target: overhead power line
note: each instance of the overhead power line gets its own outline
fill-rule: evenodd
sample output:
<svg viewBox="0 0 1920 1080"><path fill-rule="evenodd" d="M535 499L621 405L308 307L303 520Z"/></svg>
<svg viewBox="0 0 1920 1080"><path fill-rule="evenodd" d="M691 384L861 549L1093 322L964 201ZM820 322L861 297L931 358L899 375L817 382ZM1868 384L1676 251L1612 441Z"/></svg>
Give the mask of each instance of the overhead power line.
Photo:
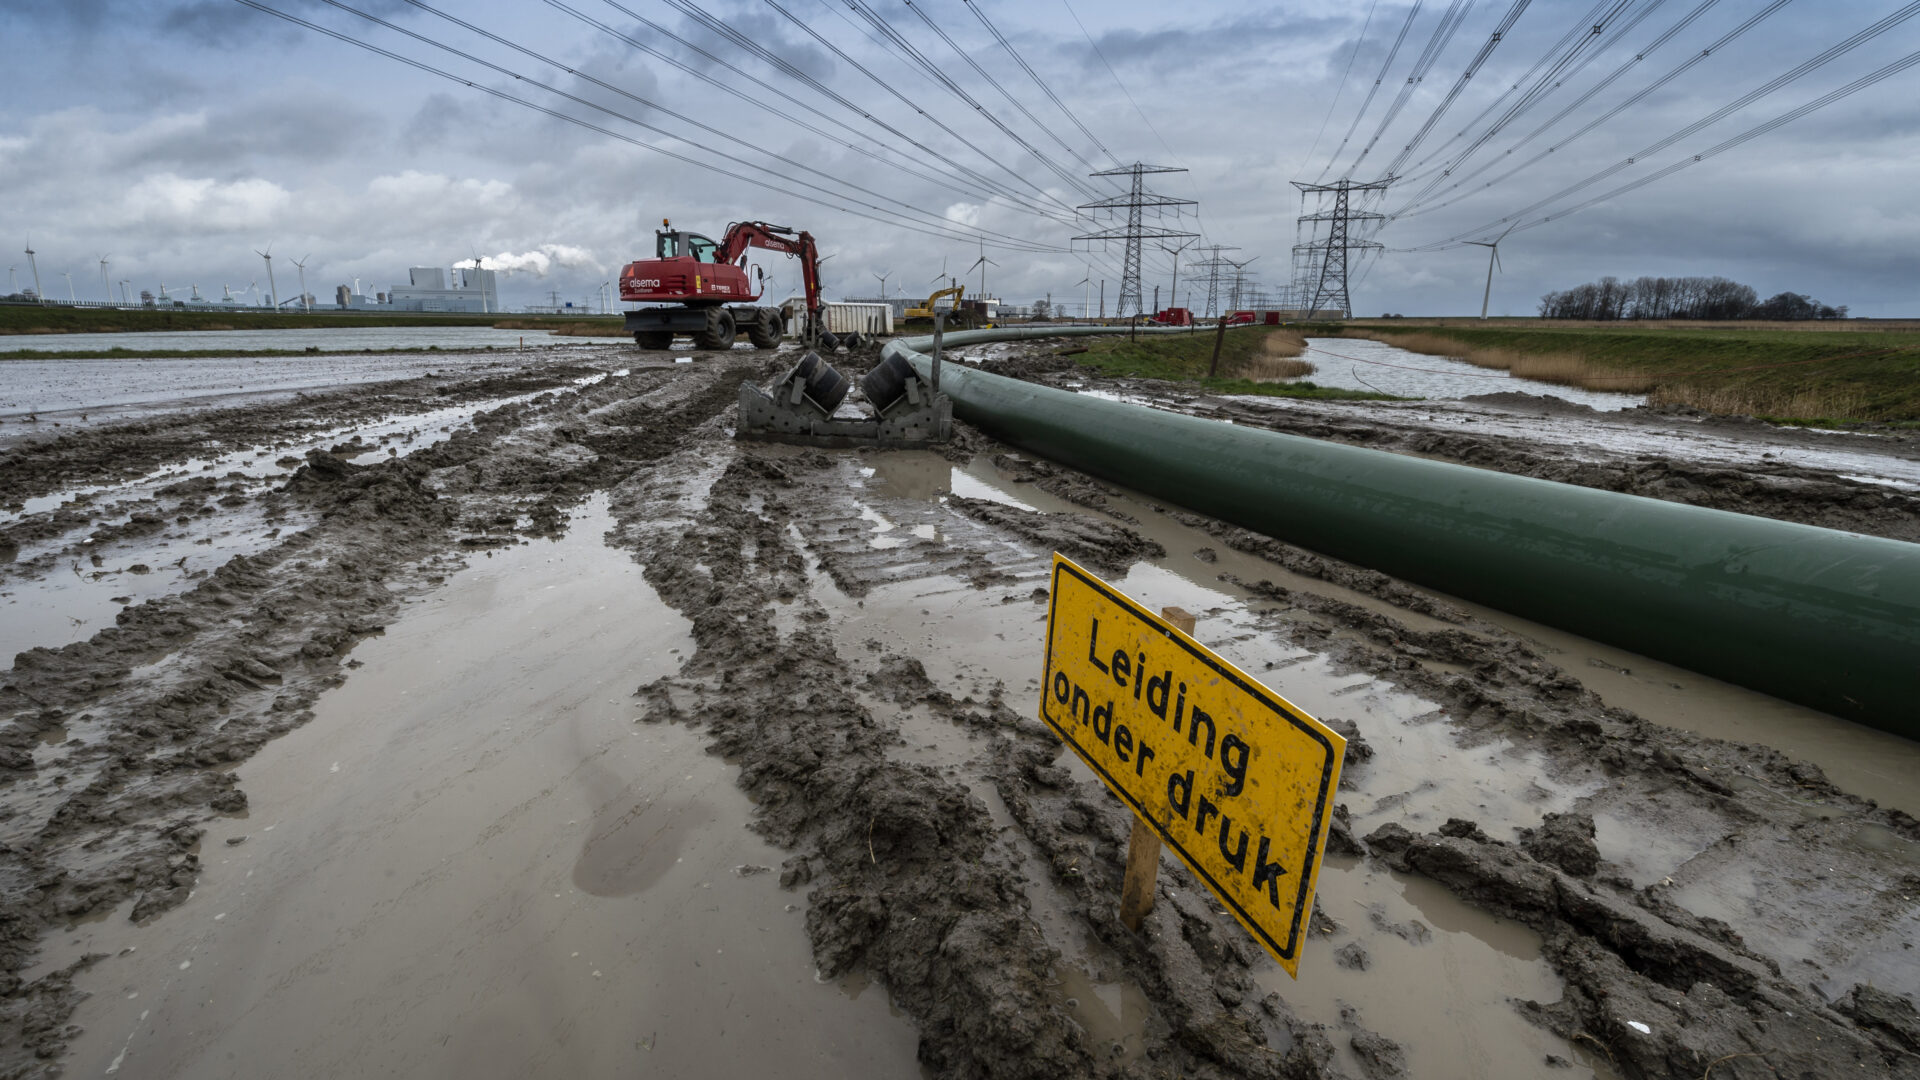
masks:
<svg viewBox="0 0 1920 1080"><path fill-rule="evenodd" d="M916 5L910 0L902 0L915 15L944 42L987 83L1046 135L1088 169L1098 168L1035 116L1020 99L1011 93L964 49L960 47L937 21L929 16L923 5ZM1077 187L1084 188L1074 176L1069 180ZM1059 171L1051 162L1047 162L1049 166Z"/></svg>
<svg viewBox="0 0 1920 1080"><path fill-rule="evenodd" d="M1099 47L1097 43L1081 21L1068 0L1061 0L1062 4L1084 36L1095 54L1136 113L1161 145L1171 156L1174 152L1146 114Z"/></svg>
<svg viewBox="0 0 1920 1080"><path fill-rule="evenodd" d="M1920 51L1915 51L1856 80L1749 129L1712 147L1673 163L1658 171L1586 200L1564 210L1513 226L1511 231L1522 231L1558 220L1611 199L1634 191L1736 148L1777 128L1835 103L1893 76L1920 65ZM1443 246L1451 246L1448 242L1411 249L1416 251L1437 250Z"/></svg>
<svg viewBox="0 0 1920 1080"><path fill-rule="evenodd" d="M920 150L948 164L992 189L1000 190L1017 199L1027 198L1013 194L1011 188L955 161L879 117L866 108L850 100L746 35L687 0L664 0L671 6L718 36L773 67L789 78L799 82ZM1061 211L1070 212L1068 217L1060 217L1056 212L1043 211L1059 220L1070 221L1071 207L1032 183L1025 177L957 133L938 119L908 100L896 90L795 18L796 23L919 114L1047 201L1055 202Z"/></svg>
<svg viewBox="0 0 1920 1080"><path fill-rule="evenodd" d="M1394 175L1412 154L1454 103L1473 77L1487 61L1529 5L1530 0L1514 0L1507 12L1495 29L1427 119L1403 148L1384 169L1384 175Z"/></svg>
<svg viewBox="0 0 1920 1080"><path fill-rule="evenodd" d="M964 225L955 225L942 215L845 180L781 154L762 149L759 144L710 125L576 69L438 9L420 0L401 1L521 54L646 107L651 108L713 136L764 154L780 163L898 207L911 214L936 220L941 226L992 237L1024 248L1031 240ZM322 0L330 5L503 74L524 78L507 69L358 10L337 0ZM536 80L526 79L530 84L667 137L684 137L566 93ZM728 155L719 155L730 161L779 175L777 171Z"/></svg>
<svg viewBox="0 0 1920 1080"><path fill-rule="evenodd" d="M846 135L837 135L770 104L733 85L730 79L715 79L656 46L625 33L559 0L542 0L548 5L640 52L701 80L702 85L716 89L816 136L887 167L969 198L991 200L1004 197L972 183L956 172L945 174L901 160L897 149L746 72L729 66L721 59L663 31L660 36L679 43L718 66L726 67L756 87L842 130ZM861 140L874 146L879 152L850 140ZM1024 212L1028 209L1016 202L1008 204Z"/></svg>
<svg viewBox="0 0 1920 1080"><path fill-rule="evenodd" d="M1111 163L1118 164L1118 160L1101 141L1060 98L989 19L976 0L962 0L1003 48L1052 102Z"/></svg>
<svg viewBox="0 0 1920 1080"><path fill-rule="evenodd" d="M1423 194L1442 183L1494 137L1564 85L1597 57L1603 55L1667 1L1649 0L1609 37L1601 40L1609 25L1632 5L1632 0L1602 0L1557 43L1532 69L1449 140L1431 150L1424 160L1403 170L1404 180L1431 179ZM1428 173L1427 166L1446 156L1448 151L1496 112L1500 114L1483 128L1464 149Z"/></svg>
<svg viewBox="0 0 1920 1080"><path fill-rule="evenodd" d="M1474 0L1452 0L1449 9L1445 12L1400 90L1379 123L1373 135L1350 166L1344 171L1343 176L1352 177L1404 107L1427 74L1435 65L1473 5Z"/></svg>
<svg viewBox="0 0 1920 1080"><path fill-rule="evenodd" d="M497 89L267 5L256 0L234 0L241 5L427 73L463 85L484 94L677 161L789 197L868 220L943 239L977 242L979 238L898 219L885 210L835 196L865 209L857 209L748 176L599 125L579 117ZM1035 243L1026 250L1062 254L1069 250ZM524 76L513 77L534 84Z"/></svg>
<svg viewBox="0 0 1920 1080"><path fill-rule="evenodd" d="M1566 147L1647 97L1679 76L1718 52L1728 44L1792 1L1772 0L1768 4L1721 37L1614 107L1551 146L1476 189L1483 190L1507 179ZM1640 50L1628 64L1507 150L1508 155L1555 124L1689 24L1718 0L1707 0L1648 46ZM1466 197L1462 195L1421 209L1417 201L1396 211L1395 217L1415 216L1451 205ZM1454 191L1494 166L1495 162L1491 161L1427 198L1440 198Z"/></svg>
<svg viewBox="0 0 1920 1080"><path fill-rule="evenodd" d="M1447 245L1493 229L1541 209L1635 165L1648 156L1659 152L1715 123L1741 108L1797 80L1883 34L1920 13L1920 0L1915 0L1895 12L1756 87L1696 121L1683 127L1608 167L1481 228L1462 233L1439 243ZM1427 250L1435 245L1422 245Z"/></svg>
<svg viewBox="0 0 1920 1080"><path fill-rule="evenodd" d="M1382 84L1423 5L1423 0L1415 0L1379 72L1355 116L1346 135L1315 179L1315 183L1319 183L1339 160L1357 129L1367 110Z"/></svg>
<svg viewBox="0 0 1920 1080"><path fill-rule="evenodd" d="M1316 137L1303 160L1303 164L1312 162L1315 152L1329 125L1350 75L1360 49L1364 42L1379 0L1371 0L1361 32L1355 39L1348 61Z"/></svg>

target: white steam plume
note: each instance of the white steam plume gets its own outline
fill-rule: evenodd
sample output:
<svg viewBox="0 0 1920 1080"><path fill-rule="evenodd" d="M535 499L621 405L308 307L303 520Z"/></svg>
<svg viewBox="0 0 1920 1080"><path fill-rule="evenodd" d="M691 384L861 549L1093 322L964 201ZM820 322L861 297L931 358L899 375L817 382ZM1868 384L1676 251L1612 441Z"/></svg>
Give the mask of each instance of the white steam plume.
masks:
<svg viewBox="0 0 1920 1080"><path fill-rule="evenodd" d="M583 268L598 272L602 266L588 249L557 243L546 243L524 253L503 252L493 256L481 256L480 261L481 268L502 272L528 272L543 277L556 268Z"/></svg>

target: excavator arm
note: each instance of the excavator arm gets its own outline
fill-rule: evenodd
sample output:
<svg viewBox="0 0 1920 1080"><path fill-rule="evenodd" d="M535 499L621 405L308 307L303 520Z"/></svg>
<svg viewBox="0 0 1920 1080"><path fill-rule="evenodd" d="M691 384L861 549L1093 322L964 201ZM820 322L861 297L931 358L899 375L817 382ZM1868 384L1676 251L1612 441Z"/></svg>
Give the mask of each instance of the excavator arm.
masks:
<svg viewBox="0 0 1920 1080"><path fill-rule="evenodd" d="M741 258L749 248L756 247L780 252L800 258L807 313L807 323L801 336L805 341L817 337L820 328L821 298L817 247L810 233L760 222L737 222L730 224L715 256L717 262L732 263Z"/></svg>

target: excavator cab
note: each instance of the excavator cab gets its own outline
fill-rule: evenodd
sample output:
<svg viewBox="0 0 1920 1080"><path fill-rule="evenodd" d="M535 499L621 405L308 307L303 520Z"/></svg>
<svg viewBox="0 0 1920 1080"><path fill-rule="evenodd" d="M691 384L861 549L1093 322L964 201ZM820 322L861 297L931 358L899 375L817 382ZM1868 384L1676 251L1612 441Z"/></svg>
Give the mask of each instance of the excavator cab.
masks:
<svg viewBox="0 0 1920 1080"><path fill-rule="evenodd" d="M716 253L720 245L715 241L705 236L689 232L673 230L656 230L657 258L663 259L681 257L692 257L696 262L717 263Z"/></svg>

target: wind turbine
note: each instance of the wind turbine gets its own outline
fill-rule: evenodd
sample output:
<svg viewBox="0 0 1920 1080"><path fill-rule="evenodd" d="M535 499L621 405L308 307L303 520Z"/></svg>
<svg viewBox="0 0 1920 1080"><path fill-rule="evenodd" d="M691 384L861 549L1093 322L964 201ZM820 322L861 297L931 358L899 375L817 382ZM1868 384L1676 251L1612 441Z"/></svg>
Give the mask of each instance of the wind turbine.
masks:
<svg viewBox="0 0 1920 1080"><path fill-rule="evenodd" d="M1085 286L1083 293L1083 319L1087 318L1091 310L1091 270L1089 264L1087 268L1087 276L1083 278L1082 282L1076 283Z"/></svg>
<svg viewBox="0 0 1920 1080"><path fill-rule="evenodd" d="M975 264L969 267L969 272L977 266L981 272L981 284L980 295L983 302L987 297L987 292L985 284L986 278L986 267L991 266L998 266L998 263L987 258L984 253L984 240L981 244L981 253Z"/></svg>
<svg viewBox="0 0 1920 1080"><path fill-rule="evenodd" d="M1178 294L1177 290L1180 253L1188 246L1196 242L1197 238L1191 238L1174 247L1168 247L1164 244L1156 245L1162 250L1173 256L1173 274L1171 288L1169 294L1170 306L1178 306Z"/></svg>
<svg viewBox="0 0 1920 1080"><path fill-rule="evenodd" d="M44 298L39 275L37 269L36 253L31 247L30 237L26 243L25 253L29 259L34 278L35 290L34 288L36 302L43 302Z"/></svg>
<svg viewBox="0 0 1920 1080"><path fill-rule="evenodd" d="M300 295L303 308L303 312L310 312L310 304L308 300L308 294L304 282L304 263L312 258L310 254L302 259L293 262L299 272L300 290Z"/></svg>
<svg viewBox="0 0 1920 1080"><path fill-rule="evenodd" d="M1483 298L1482 321L1487 318L1490 299L1491 280L1498 262L1498 246L1517 225L1518 221L1493 241L1466 241L1469 245L1487 247L1490 251L1489 268Z"/></svg>
<svg viewBox="0 0 1920 1080"><path fill-rule="evenodd" d="M109 264L109 254L103 254L99 260L100 269L102 278L103 292L107 303L111 304L111 289L109 283L107 271Z"/></svg>
<svg viewBox="0 0 1920 1080"><path fill-rule="evenodd" d="M17 293L17 266L9 265L9 284L8 295L11 296Z"/></svg>
<svg viewBox="0 0 1920 1080"><path fill-rule="evenodd" d="M261 255L265 261L268 274L270 287L268 298L268 306L277 309L277 286L274 281L274 277L272 267L271 242L264 251L256 250L256 254Z"/></svg>
<svg viewBox="0 0 1920 1080"><path fill-rule="evenodd" d="M77 305L77 298L75 294L70 272L62 272L69 286L70 298L70 304Z"/></svg>
<svg viewBox="0 0 1920 1080"><path fill-rule="evenodd" d="M884 273L872 274L880 281L881 295L881 299L884 304L887 298L886 293L886 282L893 272L890 270Z"/></svg>
<svg viewBox="0 0 1920 1080"><path fill-rule="evenodd" d="M479 289L483 308L483 314L489 313L487 297L483 280L478 277L478 272L483 269L482 260L476 246L471 248L474 273L474 286Z"/></svg>

